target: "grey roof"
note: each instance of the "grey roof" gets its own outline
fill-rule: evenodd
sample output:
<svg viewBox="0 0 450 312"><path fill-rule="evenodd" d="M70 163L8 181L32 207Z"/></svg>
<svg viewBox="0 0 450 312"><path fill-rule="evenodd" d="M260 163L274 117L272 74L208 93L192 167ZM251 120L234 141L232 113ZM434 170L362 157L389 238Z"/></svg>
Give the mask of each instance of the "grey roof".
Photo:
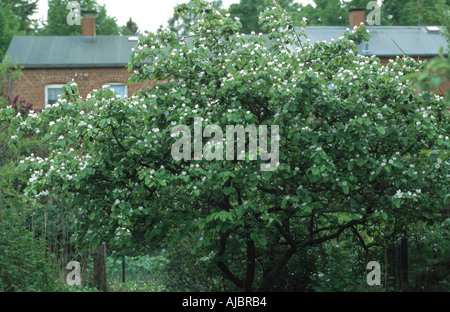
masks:
<svg viewBox="0 0 450 312"><path fill-rule="evenodd" d="M372 38L366 43L364 42L359 45L359 52L364 55L375 55L379 57L383 57L402 56L404 53L409 56L420 56L425 57L438 55L442 46L446 52L447 43L442 34L442 27L434 26L435 27L415 26L366 26ZM333 26L313 26L305 28L305 33L312 42L335 39L336 40L345 33L347 27Z"/></svg>
<svg viewBox="0 0 450 312"><path fill-rule="evenodd" d="M14 62L17 58L19 64L29 68L58 67L123 67L127 65L132 49L137 45L137 40L129 40L133 37L123 36L96 36L93 41L86 41L80 36L14 36L7 52ZM368 43L362 43L359 47L359 53L366 55L375 55L379 57L390 57L403 55L402 49L409 56L420 56L424 57L438 55L440 47L447 47L447 43L442 34L442 27L436 27L432 28L416 26L366 26L372 36ZM305 32L311 42L336 40L344 34L348 27L334 26L312 26L306 28Z"/></svg>
<svg viewBox="0 0 450 312"><path fill-rule="evenodd" d="M129 36L96 36L94 41L86 41L80 36L14 36L7 52L13 61L17 59L19 64L27 68L58 67L124 67L128 62L131 53L131 49L136 46L137 41L129 40Z"/></svg>

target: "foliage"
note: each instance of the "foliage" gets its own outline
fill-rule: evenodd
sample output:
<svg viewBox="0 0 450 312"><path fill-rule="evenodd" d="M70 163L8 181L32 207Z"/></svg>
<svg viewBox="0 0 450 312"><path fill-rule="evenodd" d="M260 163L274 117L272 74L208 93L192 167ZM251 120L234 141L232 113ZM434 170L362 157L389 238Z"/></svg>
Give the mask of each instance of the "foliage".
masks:
<svg viewBox="0 0 450 312"><path fill-rule="evenodd" d="M434 0L422 0L419 2L416 0L397 0L395 1L383 1L381 8L381 14L387 18L383 24L384 25L404 26L409 25L417 26L418 25L439 25L441 21L437 12L441 12L436 7L438 1ZM450 0L444 0L448 6L450 4Z"/></svg>
<svg viewBox="0 0 450 312"><path fill-rule="evenodd" d="M19 35L25 33L20 31L21 24L21 20L14 15L11 4L3 2L0 2L0 59L3 63L3 61L5 54L14 35Z"/></svg>
<svg viewBox="0 0 450 312"><path fill-rule="evenodd" d="M407 77L415 81L415 84L419 91L422 92L432 89L436 90L443 94L443 90L450 80L450 62L449 58L443 56L443 49L441 49L439 56L432 59L427 63L422 72L411 74ZM450 155L450 149L428 149L422 152L424 155L438 155L440 161L448 159ZM448 89L445 95L445 102L448 108L450 105L450 89Z"/></svg>
<svg viewBox="0 0 450 312"><path fill-rule="evenodd" d="M252 32L258 33L262 31L262 27L259 23L259 14L267 8L271 6L272 1L264 0L248 1L250 0L242 0L238 3L231 4L228 10L232 17L238 18L242 25L240 31L245 34L249 34ZM282 0L277 3L287 11L294 20L301 20L301 17L299 13L301 6L300 4L292 0Z"/></svg>
<svg viewBox="0 0 450 312"><path fill-rule="evenodd" d="M26 115L32 110L33 104L24 100L19 100L19 96L18 95L13 99L12 99L8 96L5 97L5 98L8 102L7 106L8 105L11 106L14 110L16 115L19 114Z"/></svg>
<svg viewBox="0 0 450 312"><path fill-rule="evenodd" d="M261 35L241 36L239 22L230 16L223 16L206 1L196 0L179 8L201 18L189 29L195 34L189 42L167 29L142 37L130 59L128 70L136 70L129 80L136 82L148 79L159 81L156 87L123 99L107 86L92 92L85 102L80 99L77 86L73 81L63 88L64 96L37 115L15 116L11 109L2 111L25 135L29 129L38 129L40 138L49 145L50 155L46 158L27 156L18 168L28 176L26 194L39 197L50 193L57 199L64 196L70 206L81 207L76 217L73 241L81 246L96 245L104 241L119 254L148 250L157 244L169 250L194 233L202 233L191 252L200 259L207 255L205 266L219 271L227 290L260 290L283 289L280 276L293 260L300 261L307 251L348 234L359 237L364 233L374 245L400 237L419 221L431 225L438 221L448 188L448 161L433 154L426 157L419 153L425 149L448 149L449 115L442 97L416 94L414 86L404 77L420 70L423 65L408 57L398 58L383 66L378 58L357 55L357 44L370 38L364 26L348 31L338 41L307 43L298 27L306 27L306 22L293 19L276 3L261 14L262 29L272 41ZM280 136L271 138L271 143L279 141L279 160L274 171L261 171L262 159L251 160L246 150L246 160L177 160L170 156L176 138L171 135L175 125L185 125L192 131L195 117L202 117L203 126L215 124L225 129L226 125L280 125ZM141 66L141 62L149 57L153 64Z"/></svg>
<svg viewBox="0 0 450 312"><path fill-rule="evenodd" d="M228 10L232 17L239 18L242 25L241 32L247 34L251 33L252 31L258 33L262 31L261 25L259 23L259 13L265 9L270 6L272 1L262 0L251 1L247 0L241 0L239 3L231 4ZM299 4L291 0L286 0L277 2L285 9L286 9L291 16L296 19L299 19L298 12Z"/></svg>
<svg viewBox="0 0 450 312"><path fill-rule="evenodd" d="M3 88L4 84L9 80L7 79L15 80L19 80L22 75L22 70L23 66L19 66L16 59L16 62L12 62L9 55L6 55L0 64L0 96L3 96ZM1 106L5 104L0 104L0 108Z"/></svg>
<svg viewBox="0 0 450 312"><path fill-rule="evenodd" d="M170 291L188 291L192 292L217 291L222 291L226 289L219 270L212 262L213 253L201 253L191 254L201 236L201 233L193 233L189 236L182 239L178 244L173 246L164 253L168 262L163 268L163 272L169 282L166 287Z"/></svg>
<svg viewBox="0 0 450 312"><path fill-rule="evenodd" d="M438 13L440 25L444 26L443 27L443 34L447 41L447 45L446 50L447 54L447 56L450 51L450 17L449 19L450 13L450 4L448 1L442 0L437 0L436 5L436 10Z"/></svg>
<svg viewBox="0 0 450 312"><path fill-rule="evenodd" d="M131 17L130 17L129 21L125 25L121 27L121 35L140 35L140 33L137 24L133 21Z"/></svg>
<svg viewBox="0 0 450 312"><path fill-rule="evenodd" d="M49 0L48 7L47 20L44 26L39 30L38 34L46 36L81 36L81 26L75 25L67 25L66 18L69 12L67 8L68 0ZM95 16L96 20L96 35L119 35L120 30L115 18L108 16L105 6L99 5L96 0L79 0L82 16L84 16L82 11L91 11L95 10L97 12Z"/></svg>
<svg viewBox="0 0 450 312"><path fill-rule="evenodd" d="M64 290L64 286L57 278L59 269L55 260L49 253L46 235L37 235L35 218L29 223L29 217L42 208L40 204L31 198L23 195L21 191L26 183L17 167L20 157L37 154L45 157L45 147L38 141L29 136L16 145L10 144L11 137L15 132L6 120L0 118L0 231L1 235L0 242L0 291L59 291ZM17 97L13 100L6 98L0 98L0 105L2 109L8 108L16 116L19 112L23 116L27 116L31 112L32 104L21 101Z"/></svg>
<svg viewBox="0 0 450 312"><path fill-rule="evenodd" d="M432 89L439 90L442 95L445 85L449 83L450 79L450 62L449 58L443 55L443 49L440 50L440 56L434 58L427 62L426 65L421 73L416 73L409 76L412 79L417 79L416 83L420 90L427 90ZM448 89L445 96L447 105L450 105L450 89Z"/></svg>
<svg viewBox="0 0 450 312"><path fill-rule="evenodd" d="M300 12L302 16L307 18L311 26L348 26L348 10L344 5L343 1L339 0L314 0L314 7L311 3L302 8Z"/></svg>
<svg viewBox="0 0 450 312"><path fill-rule="evenodd" d="M20 20L20 31L24 31L28 34L34 31L32 28L34 21L30 19L32 15L36 12L38 0L9 0L8 2L11 6L13 15Z"/></svg>
<svg viewBox="0 0 450 312"><path fill-rule="evenodd" d="M432 228L428 229L421 224L416 227L411 245L411 260L410 287L406 290L415 291L450 291L450 248L448 243L450 230L450 218L447 218L446 220Z"/></svg>
<svg viewBox="0 0 450 312"><path fill-rule="evenodd" d="M402 26L411 25L415 26L419 24L419 11L420 13L420 25L438 25L442 23L437 12L445 12L437 6L437 2L450 4L449 0L421 0L420 5L420 11L418 10L418 0L397 0L395 1L382 1L380 7L381 11L381 25L387 25ZM349 9L366 9L366 16L371 11L367 9L368 0L352 0L348 1L340 0L314 0L312 5L311 3L300 7L300 15L307 18L312 26L348 26L348 21ZM442 17L448 20L448 14Z"/></svg>
<svg viewBox="0 0 450 312"><path fill-rule="evenodd" d="M0 179L0 217L0 291L53 291L58 290L60 286L55 277L55 268L52 263L46 256L45 243L30 232L23 223L23 212L29 204L26 199L15 191L8 188L4 182Z"/></svg>
<svg viewBox="0 0 450 312"><path fill-rule="evenodd" d="M199 16L197 16L191 11L187 11L187 4L185 5L181 5L175 8L174 14L168 21L168 27L175 33L179 36L185 36L191 34L189 28L195 23ZM213 7L218 10L221 10L222 5L222 0L216 0L211 2ZM193 3L193 1L191 0L188 2Z"/></svg>
<svg viewBox="0 0 450 312"><path fill-rule="evenodd" d="M169 283L164 272L164 267L168 261L163 255L153 256L146 256L124 257L125 261L125 275L126 283L122 282L122 260L110 257L107 258L108 281L114 291L165 291L165 284Z"/></svg>
<svg viewBox="0 0 450 312"><path fill-rule="evenodd" d="M45 157L47 153L46 148L40 141L32 137L33 133L32 129L29 129L27 136L17 144L11 144L11 138L17 138L15 129L11 129L11 126L7 119L0 119L0 167L11 162L12 162L13 166L17 165L22 156L38 155L42 157ZM26 117L31 111L32 113L33 104L20 99L17 95L12 101L9 97L0 98L0 109L10 110L12 116L21 116ZM18 179L14 179L13 183L18 183Z"/></svg>

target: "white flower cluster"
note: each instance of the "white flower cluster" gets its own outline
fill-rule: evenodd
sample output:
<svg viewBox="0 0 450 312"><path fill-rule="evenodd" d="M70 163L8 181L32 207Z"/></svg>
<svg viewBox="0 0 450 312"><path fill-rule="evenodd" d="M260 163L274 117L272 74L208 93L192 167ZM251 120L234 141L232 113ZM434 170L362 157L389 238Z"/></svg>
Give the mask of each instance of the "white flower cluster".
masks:
<svg viewBox="0 0 450 312"><path fill-rule="evenodd" d="M393 197L396 198L400 199L401 198L408 198L415 197L419 196L422 192L421 189L416 189L413 193L412 191L402 192L401 188L400 190L399 188Z"/></svg>

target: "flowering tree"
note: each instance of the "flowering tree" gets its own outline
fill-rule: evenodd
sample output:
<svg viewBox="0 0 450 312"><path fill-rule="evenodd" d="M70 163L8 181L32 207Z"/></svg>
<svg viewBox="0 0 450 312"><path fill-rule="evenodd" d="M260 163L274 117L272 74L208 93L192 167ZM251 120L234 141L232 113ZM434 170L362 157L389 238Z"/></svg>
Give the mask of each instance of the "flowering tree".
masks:
<svg viewBox="0 0 450 312"><path fill-rule="evenodd" d="M370 36L363 26L347 31L344 36L330 42L308 43L302 30L306 22L296 25L276 3L260 15L263 31L269 35L239 33L240 21L227 16L223 16L205 1L197 0L177 8L178 12L190 10L200 18L189 30L196 35L190 38L178 38L168 29L142 37L130 58L128 69L134 71L130 81L156 80L159 84L123 100L107 86L92 92L84 102L79 96L76 83L71 82L64 87L64 96L37 115L14 117L25 134L33 129L48 144L52 154L47 158L29 157L22 161L21 170L28 175L28 194L38 196L64 196L80 209L75 221L76 233L73 238L78 243L96 245L106 240L112 250L126 252L141 250L158 243L171 247L184 237L197 233L200 237L193 253L207 257L238 290L270 290L277 277L294 255L308 248L339 237L344 232L367 236L370 243L380 242L386 237L395 238L419 220L434 222L444 202L448 185L448 161L433 154L426 157L419 152L431 149L448 149L448 114L442 97L417 93L404 75L419 71L420 65L410 58L399 58L382 67L378 58L358 55L356 45ZM204 125L218 125L225 129L226 125L278 125L280 130L279 163L275 171L260 171L261 160L250 160L246 150L246 160L175 160L170 153L176 138L172 137L172 128L182 124L194 130L194 117L201 117ZM141 65L144 59L152 60L151 65Z"/></svg>

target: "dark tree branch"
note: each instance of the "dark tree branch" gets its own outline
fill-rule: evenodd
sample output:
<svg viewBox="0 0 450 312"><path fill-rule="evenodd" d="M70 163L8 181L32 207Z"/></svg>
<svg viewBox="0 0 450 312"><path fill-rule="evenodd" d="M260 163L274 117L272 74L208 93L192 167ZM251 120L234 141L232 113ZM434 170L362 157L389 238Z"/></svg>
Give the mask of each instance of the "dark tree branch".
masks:
<svg viewBox="0 0 450 312"><path fill-rule="evenodd" d="M248 237L247 242L247 264L244 288L246 292L248 292L252 291L252 287L254 279L255 269L255 264L256 252L254 243L252 239Z"/></svg>
<svg viewBox="0 0 450 312"><path fill-rule="evenodd" d="M244 282L235 275L234 275L223 261L219 259L215 262L218 267L222 272L226 278L235 284L238 288L242 289L244 286ZM220 235L219 246L219 250L216 256L218 258L222 257L226 250L226 244L230 231L226 231L228 232L222 233Z"/></svg>

